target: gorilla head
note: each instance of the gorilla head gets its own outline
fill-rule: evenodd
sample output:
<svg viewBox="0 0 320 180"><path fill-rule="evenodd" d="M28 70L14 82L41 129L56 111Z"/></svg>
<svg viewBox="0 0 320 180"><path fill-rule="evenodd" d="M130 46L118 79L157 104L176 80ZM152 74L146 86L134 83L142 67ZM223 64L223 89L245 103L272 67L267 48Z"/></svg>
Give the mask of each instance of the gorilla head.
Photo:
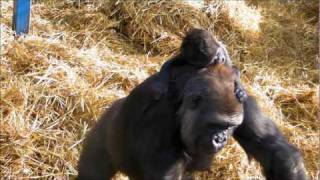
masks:
<svg viewBox="0 0 320 180"><path fill-rule="evenodd" d="M218 64L222 63L231 66L232 63L226 48L223 43L214 38L210 32L202 29L195 28L187 32L186 36L184 38L180 48L181 53L181 57L188 63L197 67L205 67L211 64Z"/></svg>
<svg viewBox="0 0 320 180"><path fill-rule="evenodd" d="M194 77L189 80L186 85L182 94L182 104L178 112L178 116L181 124L181 132L182 140L185 146L187 152L191 157L206 154L210 155L215 153L222 149L226 142L228 136L231 132L233 128L241 124L243 119L243 108L241 104L234 95L234 82L238 74L236 69L229 68L224 65L220 65L212 67L203 70Z"/></svg>

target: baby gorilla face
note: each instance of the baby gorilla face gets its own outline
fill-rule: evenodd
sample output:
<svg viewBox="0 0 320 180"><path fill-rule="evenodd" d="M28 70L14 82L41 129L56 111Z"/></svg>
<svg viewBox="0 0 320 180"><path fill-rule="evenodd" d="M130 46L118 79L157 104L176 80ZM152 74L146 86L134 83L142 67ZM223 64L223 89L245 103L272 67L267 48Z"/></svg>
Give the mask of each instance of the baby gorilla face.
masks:
<svg viewBox="0 0 320 180"><path fill-rule="evenodd" d="M214 70L206 69L194 78L187 82L184 91L184 98L178 114L181 120L181 133L183 141L189 154L193 154L204 153L209 154L216 153L224 147L230 134L232 133L232 129L242 123L243 115L243 109L242 104L238 101L234 95L234 81L235 75L232 69L224 65L212 67Z"/></svg>

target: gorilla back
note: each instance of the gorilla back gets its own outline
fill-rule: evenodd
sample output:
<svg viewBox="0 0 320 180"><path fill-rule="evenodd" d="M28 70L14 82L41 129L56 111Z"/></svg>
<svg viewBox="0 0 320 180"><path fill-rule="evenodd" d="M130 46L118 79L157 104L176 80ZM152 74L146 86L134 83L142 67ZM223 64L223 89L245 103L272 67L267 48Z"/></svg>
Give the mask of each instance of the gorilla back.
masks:
<svg viewBox="0 0 320 180"><path fill-rule="evenodd" d="M209 168L212 155L221 149L225 144L230 127L238 126L242 122L243 116L243 111L242 104L238 101L234 95L234 81L237 77L233 69L224 65L212 67L208 69L199 70L194 77L187 82L184 90L181 95L180 102L173 101L169 98L162 98L153 105L145 107L138 106L146 94L140 94L132 92L128 97L116 101L90 132L85 141L84 148L79 161L79 174L78 179L109 179L118 171L125 173L132 179L144 180L171 179L181 179L187 165L189 170L203 170ZM135 117L134 112L140 108L144 108L142 117ZM147 81L155 77L152 75ZM143 82L140 86L144 86ZM190 160L190 158L197 161Z"/></svg>

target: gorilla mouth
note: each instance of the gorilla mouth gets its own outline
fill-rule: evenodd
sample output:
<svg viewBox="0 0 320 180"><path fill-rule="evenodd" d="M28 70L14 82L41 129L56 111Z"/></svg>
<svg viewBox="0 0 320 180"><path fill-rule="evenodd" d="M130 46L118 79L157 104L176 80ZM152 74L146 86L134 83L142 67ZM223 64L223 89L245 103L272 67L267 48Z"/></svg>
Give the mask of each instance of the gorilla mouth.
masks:
<svg viewBox="0 0 320 180"><path fill-rule="evenodd" d="M218 152L219 151L226 145L228 136L228 129L224 129L226 130L220 130L216 132L212 135L212 143L214 152Z"/></svg>

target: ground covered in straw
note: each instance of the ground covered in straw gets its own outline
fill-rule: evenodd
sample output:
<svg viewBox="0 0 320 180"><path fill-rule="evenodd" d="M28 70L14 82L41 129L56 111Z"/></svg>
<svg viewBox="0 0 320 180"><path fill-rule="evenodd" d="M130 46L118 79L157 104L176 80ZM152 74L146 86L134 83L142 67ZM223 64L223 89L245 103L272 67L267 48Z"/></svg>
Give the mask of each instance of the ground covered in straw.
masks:
<svg viewBox="0 0 320 180"><path fill-rule="evenodd" d="M203 4L188 4L181 1L165 1L161 0L136 2L120 0L98 1L66 1L50 0L46 1L36 0L32 8L32 22L29 35L15 39L11 29L12 1L1 1L1 49L0 76L1 92L0 107L0 177L11 178L59 178L74 177L77 173L76 167L85 134L97 120L102 112L116 99L127 95L134 86L159 69L160 65L177 51L184 33L192 27L201 27L209 30L226 44L234 62L241 70L242 80L249 92L257 97L264 112L274 120L289 139L294 144L303 152L306 168L311 179L317 179L319 175L319 122L317 118L318 102L317 88L319 77L317 72L318 36L318 4L316 0L308 0L295 2L273 1L207 1ZM197 179L263 179L258 162L250 161L234 139L229 141L225 149L218 154L213 163L211 172L196 173ZM123 175L119 174L114 179L126 179Z"/></svg>

